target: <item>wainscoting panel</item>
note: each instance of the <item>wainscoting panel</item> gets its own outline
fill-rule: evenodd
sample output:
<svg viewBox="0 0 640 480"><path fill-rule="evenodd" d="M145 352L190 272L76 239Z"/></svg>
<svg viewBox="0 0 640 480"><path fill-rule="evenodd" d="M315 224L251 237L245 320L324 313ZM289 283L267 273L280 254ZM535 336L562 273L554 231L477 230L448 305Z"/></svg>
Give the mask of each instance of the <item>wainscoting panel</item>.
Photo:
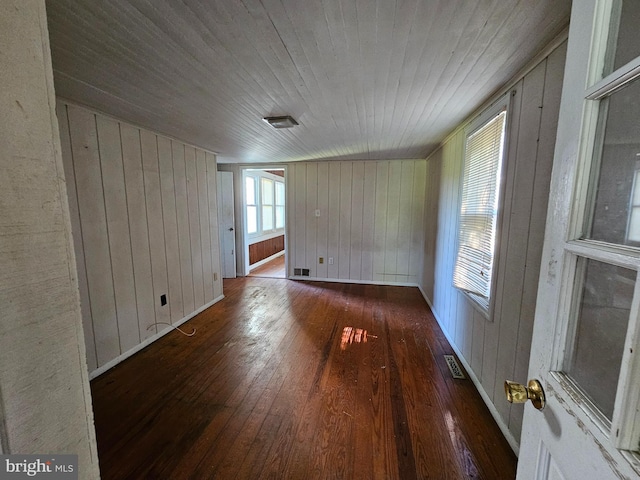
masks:
<svg viewBox="0 0 640 480"><path fill-rule="evenodd" d="M276 237L249 245L249 263L252 265L271 256L284 250L285 247L284 242L284 235Z"/></svg>

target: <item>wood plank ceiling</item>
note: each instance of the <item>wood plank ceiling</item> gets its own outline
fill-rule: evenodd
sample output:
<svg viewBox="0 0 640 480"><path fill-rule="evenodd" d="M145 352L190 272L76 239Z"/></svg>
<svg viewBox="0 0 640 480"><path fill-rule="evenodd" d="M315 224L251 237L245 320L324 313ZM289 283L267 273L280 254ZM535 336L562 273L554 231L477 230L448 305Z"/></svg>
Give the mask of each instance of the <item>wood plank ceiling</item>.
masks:
<svg viewBox="0 0 640 480"><path fill-rule="evenodd" d="M316 159L380 159L425 158L450 131L517 72L568 24L571 0L245 0L49 0L47 4L56 93L65 98L218 153L220 162L272 162ZM293 129L276 130L262 121L263 116L291 115L301 124Z"/></svg>

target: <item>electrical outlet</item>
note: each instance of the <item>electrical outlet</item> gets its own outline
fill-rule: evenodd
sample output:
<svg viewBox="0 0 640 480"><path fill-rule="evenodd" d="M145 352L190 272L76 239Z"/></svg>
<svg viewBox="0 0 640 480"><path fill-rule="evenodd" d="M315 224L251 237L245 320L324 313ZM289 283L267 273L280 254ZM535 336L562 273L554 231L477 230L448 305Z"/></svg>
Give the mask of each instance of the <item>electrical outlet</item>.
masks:
<svg viewBox="0 0 640 480"><path fill-rule="evenodd" d="M329 265L333 265L334 263L334 259L333 257L329 257L328 260Z"/></svg>
<svg viewBox="0 0 640 480"><path fill-rule="evenodd" d="M324 263L324 259L323 257L319 257L319 264L323 264Z"/></svg>
<svg viewBox="0 0 640 480"><path fill-rule="evenodd" d="M213 280L216 281L218 280L218 276L217 272L214 272L213 276Z"/></svg>

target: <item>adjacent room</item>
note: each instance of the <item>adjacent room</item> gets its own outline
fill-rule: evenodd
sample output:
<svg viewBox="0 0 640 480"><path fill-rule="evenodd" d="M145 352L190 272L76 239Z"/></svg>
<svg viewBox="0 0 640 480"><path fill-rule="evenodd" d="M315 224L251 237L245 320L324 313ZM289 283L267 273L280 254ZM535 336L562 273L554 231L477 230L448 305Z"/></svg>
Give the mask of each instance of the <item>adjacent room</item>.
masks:
<svg viewBox="0 0 640 480"><path fill-rule="evenodd" d="M9 0L0 10L1 103L0 138L0 305L0 455L74 454L80 479L159 478L468 478L501 479L640 478L640 356L640 253L640 139L638 135L640 64L637 28L640 8L634 0L451 1L447 0L183 0Z"/></svg>

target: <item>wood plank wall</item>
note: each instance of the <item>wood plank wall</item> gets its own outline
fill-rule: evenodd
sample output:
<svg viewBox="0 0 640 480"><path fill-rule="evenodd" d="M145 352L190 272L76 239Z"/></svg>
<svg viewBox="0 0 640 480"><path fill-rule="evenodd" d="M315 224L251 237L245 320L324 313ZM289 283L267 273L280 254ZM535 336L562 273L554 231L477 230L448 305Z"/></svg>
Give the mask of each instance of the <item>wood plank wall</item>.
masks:
<svg viewBox="0 0 640 480"><path fill-rule="evenodd" d="M426 224L423 289L441 326L477 378L480 388L516 443L520 439L523 405L511 405L505 400L503 385L505 379L526 382L545 222L566 49L566 42L555 50L515 85L511 100L506 163L506 181L499 239L494 314L491 320L486 320L452 284L463 157L464 129L460 128L439 150L429 157L427 171Z"/></svg>
<svg viewBox="0 0 640 480"><path fill-rule="evenodd" d="M309 268L311 278L394 284L418 284L422 275L424 224L424 202L427 160L394 160L390 161L343 161L290 163L287 178L289 232L288 245L289 275L293 275L293 268ZM319 264L319 257L323 257L325 263ZM333 257L333 265L328 261Z"/></svg>
<svg viewBox="0 0 640 480"><path fill-rule="evenodd" d="M57 110L73 232L89 370L93 371L138 348L141 343L170 327L155 322L178 323L203 307L223 297L218 240L215 155L211 153L58 100ZM161 306L160 297L167 294L168 305Z"/></svg>
<svg viewBox="0 0 640 480"><path fill-rule="evenodd" d="M284 250L285 246L285 239L284 234L276 237L249 245L249 261L250 265L254 264Z"/></svg>
<svg viewBox="0 0 640 480"><path fill-rule="evenodd" d="M57 124L54 110L55 98L45 1L8 0L0 3L0 50L2 58L0 72L0 189L0 454L41 454L47 452L71 453L76 455L78 469L85 480L100 479L98 456L86 362L78 352L85 351L70 221ZM2 470L6 472L3 458Z"/></svg>

